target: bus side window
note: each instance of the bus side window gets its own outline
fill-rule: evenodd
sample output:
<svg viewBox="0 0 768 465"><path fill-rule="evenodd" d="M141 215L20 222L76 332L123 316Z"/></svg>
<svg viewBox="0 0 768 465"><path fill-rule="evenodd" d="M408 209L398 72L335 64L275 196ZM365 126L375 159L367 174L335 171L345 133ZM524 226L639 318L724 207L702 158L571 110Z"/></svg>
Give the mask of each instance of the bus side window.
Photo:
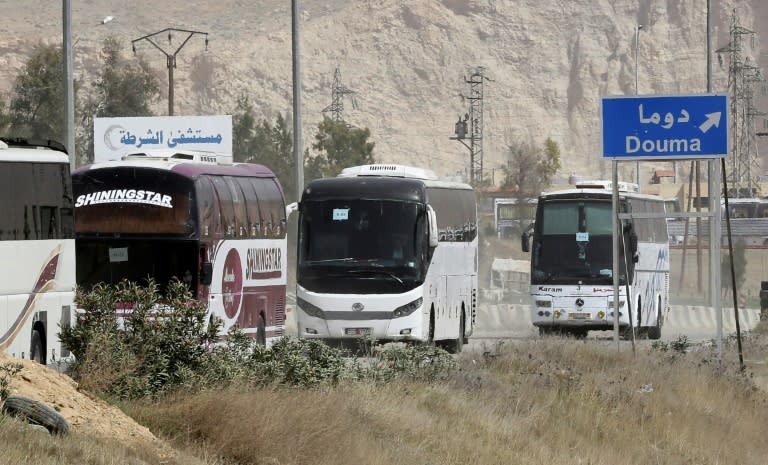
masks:
<svg viewBox="0 0 768 465"><path fill-rule="evenodd" d="M234 235L238 237L244 237L249 235L248 220L247 222L248 214L247 216L245 201L243 193L239 185L232 176L225 176L225 180L230 190L233 203L235 224L234 225Z"/></svg>
<svg viewBox="0 0 768 465"><path fill-rule="evenodd" d="M220 237L223 233L221 222L220 211L217 197L210 180L207 176L202 176L196 182L196 190L198 209L200 237Z"/></svg>
<svg viewBox="0 0 768 465"><path fill-rule="evenodd" d="M266 237L283 237L285 234L285 205L279 187L274 178L254 178L252 181L259 200L262 222Z"/></svg>
<svg viewBox="0 0 768 465"><path fill-rule="evenodd" d="M235 178L243 193L245 202L249 232L248 235L253 238L262 237L263 233L261 225L261 215L259 205L259 199L252 183L250 179L241 177Z"/></svg>
<svg viewBox="0 0 768 465"><path fill-rule="evenodd" d="M235 223L235 211L232 197L232 193L223 177L219 176L211 176L211 180L215 191L219 199L219 205L221 209L222 222L225 237L231 238L236 236Z"/></svg>

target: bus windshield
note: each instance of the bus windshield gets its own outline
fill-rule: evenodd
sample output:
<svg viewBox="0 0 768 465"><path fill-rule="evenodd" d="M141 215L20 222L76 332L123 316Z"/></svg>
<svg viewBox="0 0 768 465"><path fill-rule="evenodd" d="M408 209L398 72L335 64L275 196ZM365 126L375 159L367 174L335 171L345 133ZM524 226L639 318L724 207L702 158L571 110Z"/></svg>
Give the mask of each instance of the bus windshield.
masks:
<svg viewBox="0 0 768 465"><path fill-rule="evenodd" d="M359 200L335 199L318 201L306 201L302 203L299 238L299 259L297 279L300 284L309 290L340 293L401 293L416 286L423 281L427 251L426 236L426 211L425 206L414 202L397 200Z"/></svg>
<svg viewBox="0 0 768 465"><path fill-rule="evenodd" d="M532 260L532 284L558 283L562 284L582 282L584 284L612 284L612 235L611 202L595 200L563 200L540 202L540 217L536 224ZM623 280L624 268L622 253L620 269L621 273L620 280Z"/></svg>

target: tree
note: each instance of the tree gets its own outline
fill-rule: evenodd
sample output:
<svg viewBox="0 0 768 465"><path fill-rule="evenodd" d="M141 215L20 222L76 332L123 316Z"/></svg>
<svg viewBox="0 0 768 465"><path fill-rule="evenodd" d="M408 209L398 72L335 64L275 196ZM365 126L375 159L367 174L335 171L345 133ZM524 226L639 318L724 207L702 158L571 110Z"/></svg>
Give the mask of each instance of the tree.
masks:
<svg viewBox="0 0 768 465"><path fill-rule="evenodd" d="M508 165L504 168L505 176L504 187L515 190L522 197L534 197L551 182L552 177L556 174L560 167L560 149L556 142L549 138L545 142L543 151L528 143L522 142L514 142L508 146Z"/></svg>
<svg viewBox="0 0 768 465"><path fill-rule="evenodd" d="M9 128L10 133L16 137L27 137L62 141L64 134L64 63L61 47L41 44L34 47L32 54L17 77L13 87L9 110L10 123ZM75 96L75 109L80 105Z"/></svg>
<svg viewBox="0 0 768 465"><path fill-rule="evenodd" d="M237 106L233 114L233 159L237 162L257 163L265 165L273 171L280 181L288 202L295 200L295 182L292 131L288 126L287 120L282 114L278 114L272 126L266 119L257 124L253 107L246 96L238 98Z"/></svg>
<svg viewBox="0 0 768 465"><path fill-rule="evenodd" d="M746 251L746 242L741 238L736 240L733 246L733 253L732 258L728 253L727 249L722 252L721 259L721 283L723 292L723 296L727 296L732 290L731 259L733 260L733 268L737 289L736 287L737 296L743 285L747 262Z"/></svg>
<svg viewBox="0 0 768 465"><path fill-rule="evenodd" d="M0 97L0 134L6 135L10 124L10 115L9 115L5 100Z"/></svg>
<svg viewBox="0 0 768 465"><path fill-rule="evenodd" d="M123 43L118 39L110 35L103 42L101 54L103 66L93 85L94 92L90 93L84 107L79 134L78 153L84 154L84 161L93 161L93 118L98 117L123 117L152 116L151 104L160 97L160 84L147 63L143 58L129 60L122 57Z"/></svg>
<svg viewBox="0 0 768 465"><path fill-rule="evenodd" d="M547 138L544 144L543 150L525 142L514 142L508 146L508 164L503 169L505 173L504 187L515 191L517 217L522 219L527 198L538 198L538 194L550 184L552 178L560 168L560 150L558 144L550 138Z"/></svg>
<svg viewBox="0 0 768 465"><path fill-rule="evenodd" d="M319 152L308 164L312 167L313 177L327 176L332 177L340 173L343 168L356 165L370 164L375 162L373 151L375 144L368 141L371 131L367 128L361 129L347 126L346 123L334 121L326 116L319 124L312 148Z"/></svg>

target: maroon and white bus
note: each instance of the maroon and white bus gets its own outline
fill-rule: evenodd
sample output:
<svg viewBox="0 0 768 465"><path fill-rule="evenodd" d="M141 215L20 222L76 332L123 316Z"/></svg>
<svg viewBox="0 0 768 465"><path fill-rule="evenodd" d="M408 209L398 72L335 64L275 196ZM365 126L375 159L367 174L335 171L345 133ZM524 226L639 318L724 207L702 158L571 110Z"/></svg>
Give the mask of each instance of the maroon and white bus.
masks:
<svg viewBox="0 0 768 465"><path fill-rule="evenodd" d="M262 165L239 163L219 164L216 154L184 151L170 151L163 153L137 153L124 156L121 161L103 162L82 167L72 174L72 183L75 200L76 276L78 286L88 289L100 282L115 284L124 279L141 283L151 276L161 288L175 277L188 283L195 297L208 303L209 312L223 321L222 335L235 325L265 346L284 335L287 270L287 240L285 206L282 188L274 173Z"/></svg>

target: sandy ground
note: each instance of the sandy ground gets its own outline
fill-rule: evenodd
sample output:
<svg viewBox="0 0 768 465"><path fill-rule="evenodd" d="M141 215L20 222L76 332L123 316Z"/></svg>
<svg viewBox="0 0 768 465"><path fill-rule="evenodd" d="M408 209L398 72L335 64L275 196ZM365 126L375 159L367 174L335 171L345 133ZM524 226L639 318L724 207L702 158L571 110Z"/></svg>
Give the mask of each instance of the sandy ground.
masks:
<svg viewBox="0 0 768 465"><path fill-rule="evenodd" d="M103 401L80 390L77 383L69 377L49 368L29 360L13 359L0 351L0 364L19 363L23 366L22 370L11 379L11 393L43 402L55 409L70 423L71 431L85 435L109 438L119 438L124 443L135 443L137 447L153 447L159 450L161 455L168 456L174 454L173 449L163 441L157 438L145 427L139 424L115 407L109 405Z"/></svg>

